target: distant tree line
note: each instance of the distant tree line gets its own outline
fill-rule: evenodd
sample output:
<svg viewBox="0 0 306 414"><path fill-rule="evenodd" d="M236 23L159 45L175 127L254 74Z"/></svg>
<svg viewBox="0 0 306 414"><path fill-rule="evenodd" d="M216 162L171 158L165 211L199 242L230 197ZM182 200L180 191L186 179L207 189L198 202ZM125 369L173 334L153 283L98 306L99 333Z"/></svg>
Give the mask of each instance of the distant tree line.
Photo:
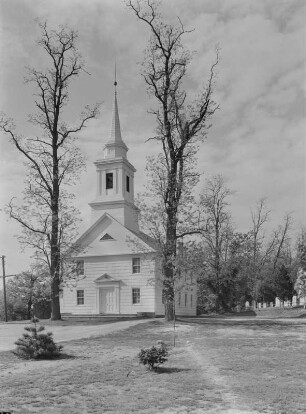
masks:
<svg viewBox="0 0 306 414"><path fill-rule="evenodd" d="M290 214L286 214L281 223L271 230L272 213L268 208L266 199L260 199L254 208L250 210L250 224L247 232L238 232L231 216L230 199L234 193L228 188L225 177L217 175L207 179L199 197L196 197L194 186L189 186L194 191L185 193L186 197L182 199L178 221L179 234L183 235L177 245L177 254L172 259L172 264L175 270L173 280L174 294L179 294L180 289L186 289L192 283L197 283L198 295L198 309L199 313L232 311L244 307L246 302L275 302L276 296L282 301L291 301L294 294L305 296L306 292L306 245L305 230L301 229L299 234L293 234L293 220ZM147 165L148 191L141 196L139 204L142 212L142 227L156 240L162 255L166 238L165 229L165 215L163 210L162 193L158 188L163 188L162 164L150 158Z"/></svg>
<svg viewBox="0 0 306 414"><path fill-rule="evenodd" d="M290 214L286 214L276 229L269 231L270 226L269 222L272 217L272 213L268 208L264 199L259 200L255 208L251 210L249 230L243 233L237 231L231 217L230 205L229 201L232 191L227 187L225 179L219 175L207 180L199 201L199 224L200 236L194 254L194 260L198 265L198 303L199 311L230 311L238 307L244 307L246 302L275 302L276 296L282 301L291 301L294 294L298 293L297 286L298 271L303 265L303 252L305 248L305 231L301 230L295 241L292 234L292 218Z"/></svg>

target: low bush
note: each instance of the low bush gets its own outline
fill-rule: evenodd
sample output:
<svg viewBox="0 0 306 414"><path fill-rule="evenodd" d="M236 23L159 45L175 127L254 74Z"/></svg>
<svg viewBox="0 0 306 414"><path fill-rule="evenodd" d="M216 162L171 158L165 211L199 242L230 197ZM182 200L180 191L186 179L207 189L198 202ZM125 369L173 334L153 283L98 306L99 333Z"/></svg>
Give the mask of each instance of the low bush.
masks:
<svg viewBox="0 0 306 414"><path fill-rule="evenodd" d="M51 332L45 333L41 333L45 330L44 326L36 326L39 321L35 316L31 321L34 324L31 326L26 326L24 329L28 332L23 334L23 337L18 339L15 343L17 346L16 350L12 352L21 358L28 359L51 359L58 356L63 348L61 345L57 345L54 341Z"/></svg>
<svg viewBox="0 0 306 414"><path fill-rule="evenodd" d="M162 364L168 360L168 358L167 358L169 354L168 349L165 343L159 341L157 345L149 348L142 348L138 355L139 361L150 369L152 370L157 368L160 364Z"/></svg>

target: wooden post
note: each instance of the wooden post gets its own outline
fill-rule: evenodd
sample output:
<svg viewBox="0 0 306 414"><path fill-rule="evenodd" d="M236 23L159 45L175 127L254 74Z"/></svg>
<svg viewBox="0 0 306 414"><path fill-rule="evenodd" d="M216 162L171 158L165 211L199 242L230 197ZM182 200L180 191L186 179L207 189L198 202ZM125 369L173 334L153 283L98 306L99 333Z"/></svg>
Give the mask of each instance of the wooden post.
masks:
<svg viewBox="0 0 306 414"><path fill-rule="evenodd" d="M7 312L6 293L6 289L5 274L5 256L1 256L2 260L3 278L3 292L4 304L5 322L7 322L8 321Z"/></svg>

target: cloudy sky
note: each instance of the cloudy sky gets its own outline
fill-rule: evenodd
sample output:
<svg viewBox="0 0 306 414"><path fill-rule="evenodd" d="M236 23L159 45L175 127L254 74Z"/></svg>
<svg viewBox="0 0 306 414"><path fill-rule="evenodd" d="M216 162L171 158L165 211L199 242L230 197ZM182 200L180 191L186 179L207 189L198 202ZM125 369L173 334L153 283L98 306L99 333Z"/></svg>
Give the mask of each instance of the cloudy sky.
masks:
<svg viewBox="0 0 306 414"><path fill-rule="evenodd" d="M188 95L191 99L205 82L215 55L216 44L221 48L221 54L215 96L220 108L214 119L207 139L200 149L198 167L204 178L216 174L223 174L228 180L228 185L236 192L231 201L233 218L238 230L247 231L250 224L250 210L260 197L267 197L267 203L272 212L271 229L279 223L286 212L293 212L296 232L305 221L305 151L305 42L305 0L164 0L162 10L167 21L176 23L179 15L186 28L196 29L185 37L185 46L195 52L186 81ZM92 122L80 137L79 144L87 159L87 170L74 190L77 197L76 202L84 221L81 230L86 228L90 215L88 203L94 199L96 184L95 170L92 163L108 138L110 128L113 99L113 83L114 63L117 62L119 111L123 138L129 148L129 159L136 167L136 190L141 191L144 183L145 157L159 150L154 142L144 143L154 132L154 118L146 112L155 104L146 94L139 67L149 35L147 28L127 9L122 0L0 0L1 55L0 69L1 77L0 111L4 111L15 120L18 131L25 135L31 135L31 125L27 124L27 115L34 111L31 86L24 84L25 66L40 68L45 65L45 57L35 43L39 36L39 29L34 19L48 20L50 28L65 23L79 32L78 46L90 75L81 75L72 87L68 120L76 120L84 105L103 101L100 118ZM18 225L8 220L2 209L14 195L21 200L25 170L22 159L4 135L0 135L0 183L0 255L6 255L7 273L12 274L26 269L31 261L29 252L22 253L15 236L20 230Z"/></svg>

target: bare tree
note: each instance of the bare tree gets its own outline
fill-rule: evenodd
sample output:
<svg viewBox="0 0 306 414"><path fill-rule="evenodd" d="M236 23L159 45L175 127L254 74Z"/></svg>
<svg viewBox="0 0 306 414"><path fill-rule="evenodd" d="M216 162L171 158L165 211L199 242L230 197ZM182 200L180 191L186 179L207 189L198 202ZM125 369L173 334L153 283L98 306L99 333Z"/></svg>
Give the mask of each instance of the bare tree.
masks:
<svg viewBox="0 0 306 414"><path fill-rule="evenodd" d="M249 267L250 285L253 299L257 301L262 285L271 283L275 277L277 272L277 267L284 263L284 260L288 262L288 256L287 251L289 247L289 234L292 223L292 216L288 213L285 215L283 224L278 226L278 228L270 233L270 235L266 235L266 227L270 218L271 212L266 205L266 198L261 198L257 204L255 210L251 210L252 228L250 232L252 243L252 260Z"/></svg>
<svg viewBox="0 0 306 414"><path fill-rule="evenodd" d="M28 169L28 173L24 195L24 205L20 208L16 207L12 200L8 207L10 216L22 225L29 245L36 247L36 251L42 253L49 267L51 281L52 319L56 320L61 318L59 302L59 291L61 280L62 245L69 238L68 231L75 215L73 211L69 215L67 210L71 196L67 192L66 186L74 183L84 165L84 160L79 150L75 145L76 134L84 128L89 120L96 117L98 113L98 104L92 108L86 107L80 117L80 121L74 126L68 126L64 119L64 109L68 102L70 82L79 76L81 72L85 71L81 57L76 47L77 33L65 27L61 27L57 30L49 30L46 23L39 24L42 33L39 45L47 55L50 63L48 68L44 70L29 68L26 81L33 84L36 91L34 95L37 112L29 117L29 121L34 127L39 129L39 134L26 137L16 134L13 122L4 115L1 116L0 127L6 133L17 150L24 156Z"/></svg>
<svg viewBox="0 0 306 414"><path fill-rule="evenodd" d="M291 229L292 225L292 218L291 216L288 212L284 217L284 222L282 226L281 224L275 232L274 231L275 238L277 241L277 245L275 251L273 262L273 269L275 270L279 263L282 259L284 254L284 252L286 256L289 246L289 233Z"/></svg>
<svg viewBox="0 0 306 414"><path fill-rule="evenodd" d="M230 221L230 214L228 210L229 202L228 198L233 192L227 186L223 176L217 175L206 181L206 184L200 199L200 207L203 218L200 220L206 224L202 228L201 232L205 248L205 260L212 274L214 282L214 292L216 296L216 310L219 311L222 297L222 270L223 266L226 261L229 248L229 244L233 231Z"/></svg>
<svg viewBox="0 0 306 414"><path fill-rule="evenodd" d="M194 157L197 145L206 135L209 120L217 109L217 105L213 102L212 98L215 70L218 60L212 65L207 85L198 98L187 104L187 94L182 85L190 59L190 53L183 47L181 40L188 32L179 18L177 26L164 23L158 11L157 4L153 1L136 1L128 0L127 5L141 22L145 24L149 29L151 36L142 68L142 74L148 89L148 93L156 98L157 107L150 112L156 117L157 125L156 136L152 138L160 144L166 170L165 185L163 189L163 207L166 219L165 226L164 260L163 264L164 282L165 314L166 320L173 320L174 286L173 286L177 248L177 239L178 213L184 189L185 171L186 164Z"/></svg>

